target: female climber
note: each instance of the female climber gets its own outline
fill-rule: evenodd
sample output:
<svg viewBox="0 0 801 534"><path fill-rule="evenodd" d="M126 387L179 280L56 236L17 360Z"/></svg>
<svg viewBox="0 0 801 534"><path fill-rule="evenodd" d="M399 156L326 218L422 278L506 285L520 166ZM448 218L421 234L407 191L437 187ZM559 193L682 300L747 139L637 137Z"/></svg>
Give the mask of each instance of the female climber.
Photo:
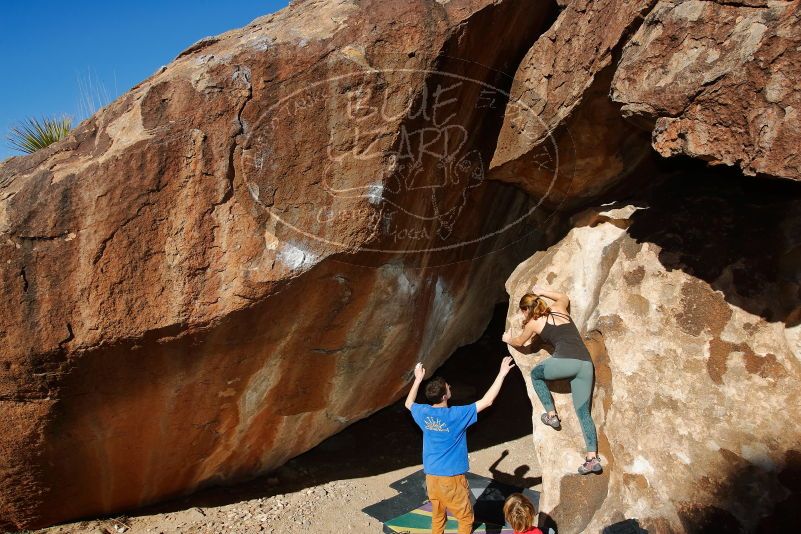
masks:
<svg viewBox="0 0 801 534"><path fill-rule="evenodd" d="M534 367L531 374L534 390L547 411L540 416L543 423L556 429L561 426L551 394L545 382L549 380L570 379L572 397L587 449L585 461L578 469L579 474L598 473L602 471L601 461L597 454L597 436L590 409L593 385L594 369L590 354L568 312L569 298L565 294L534 286L531 293L524 294L518 306L523 313L523 332L515 338L508 332L503 335L504 342L520 350L535 333L555 348L551 356ZM544 299L553 301L550 307Z"/></svg>

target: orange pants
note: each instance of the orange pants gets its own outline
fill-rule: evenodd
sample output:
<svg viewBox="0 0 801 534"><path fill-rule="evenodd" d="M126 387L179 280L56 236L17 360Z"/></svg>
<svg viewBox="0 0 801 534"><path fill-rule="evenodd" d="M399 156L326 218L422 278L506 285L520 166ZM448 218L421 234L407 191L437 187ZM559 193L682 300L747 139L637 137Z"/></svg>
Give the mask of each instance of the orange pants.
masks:
<svg viewBox="0 0 801 534"><path fill-rule="evenodd" d="M432 534L443 534L447 520L446 509L458 520L458 534L471 534L473 525L474 516L469 487L466 477L463 475L447 476L426 475L426 484L429 499L432 505Z"/></svg>

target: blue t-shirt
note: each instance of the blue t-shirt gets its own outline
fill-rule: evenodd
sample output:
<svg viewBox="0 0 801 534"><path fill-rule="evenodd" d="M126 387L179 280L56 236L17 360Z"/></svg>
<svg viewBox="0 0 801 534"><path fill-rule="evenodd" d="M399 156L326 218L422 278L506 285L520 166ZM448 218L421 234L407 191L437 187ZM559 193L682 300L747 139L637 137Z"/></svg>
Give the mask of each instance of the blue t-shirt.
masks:
<svg viewBox="0 0 801 534"><path fill-rule="evenodd" d="M477 421L477 411L475 403L466 406L440 407L434 407L430 405L414 403L411 408L411 413L415 421L423 431L423 467L426 474L441 476L453 476L465 473L469 468L466 429Z"/></svg>

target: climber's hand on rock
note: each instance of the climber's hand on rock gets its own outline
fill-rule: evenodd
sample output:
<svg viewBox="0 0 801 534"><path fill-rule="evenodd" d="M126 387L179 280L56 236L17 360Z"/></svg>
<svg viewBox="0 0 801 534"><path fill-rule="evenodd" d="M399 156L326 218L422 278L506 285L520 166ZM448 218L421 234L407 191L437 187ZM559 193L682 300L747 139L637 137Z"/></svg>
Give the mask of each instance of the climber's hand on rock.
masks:
<svg viewBox="0 0 801 534"><path fill-rule="evenodd" d="M539 296L546 290L544 287L538 285L534 285L531 290L532 292L533 293Z"/></svg>

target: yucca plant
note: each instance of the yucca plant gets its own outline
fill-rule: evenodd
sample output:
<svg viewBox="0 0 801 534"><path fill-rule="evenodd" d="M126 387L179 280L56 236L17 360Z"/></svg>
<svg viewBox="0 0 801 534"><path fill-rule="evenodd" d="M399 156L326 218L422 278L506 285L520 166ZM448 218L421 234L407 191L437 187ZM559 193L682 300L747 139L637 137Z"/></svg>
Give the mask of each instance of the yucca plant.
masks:
<svg viewBox="0 0 801 534"><path fill-rule="evenodd" d="M51 117L45 117L38 119L31 117L17 125L11 127L7 139L12 148L28 154L32 153L66 137L72 127L72 117L63 116L59 118Z"/></svg>

